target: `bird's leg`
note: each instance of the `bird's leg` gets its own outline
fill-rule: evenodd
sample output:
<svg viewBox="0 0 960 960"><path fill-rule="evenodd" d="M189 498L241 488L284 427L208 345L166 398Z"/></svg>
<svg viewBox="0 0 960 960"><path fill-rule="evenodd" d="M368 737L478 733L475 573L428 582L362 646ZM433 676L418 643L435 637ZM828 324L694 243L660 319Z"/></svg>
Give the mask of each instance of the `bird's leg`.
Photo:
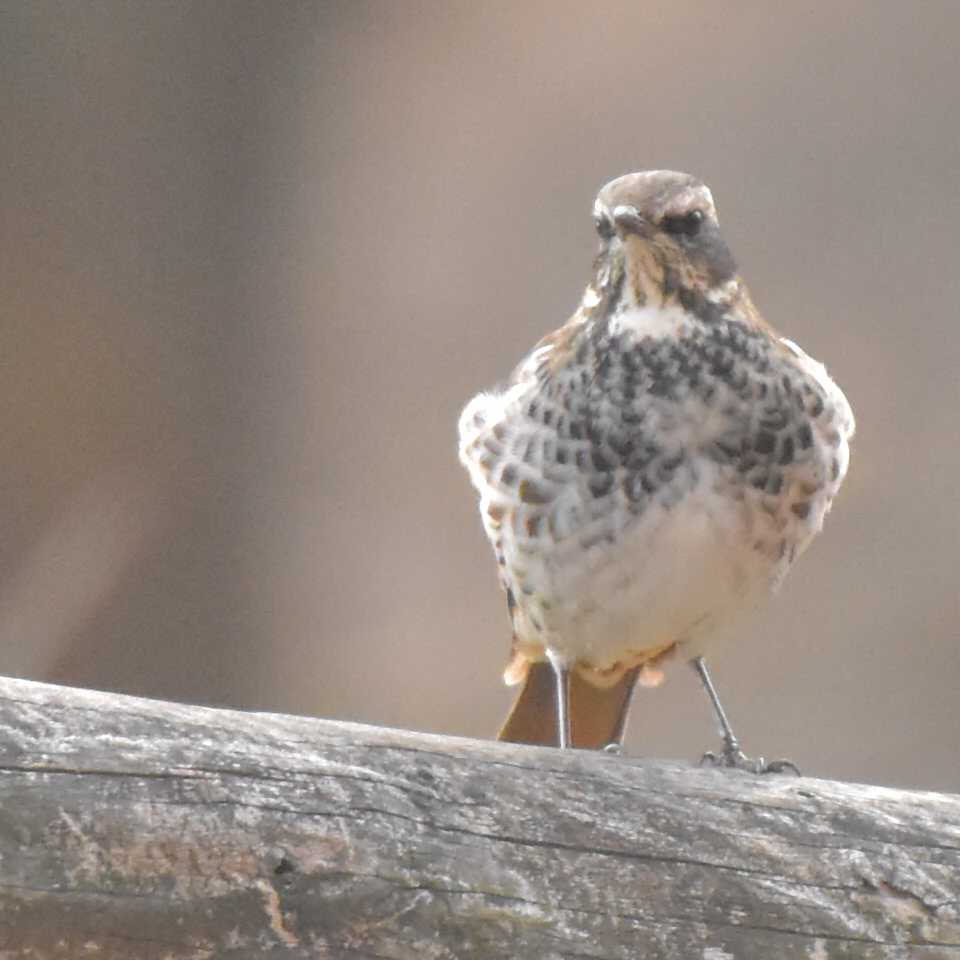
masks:
<svg viewBox="0 0 960 960"><path fill-rule="evenodd" d="M795 764L788 760L781 760L766 762L763 758L751 759L744 754L730 724L702 657L696 657L691 662L710 700L721 728L724 746L722 753L718 756L711 752L704 753L700 764L707 763L714 765L747 770L757 773L770 773L791 771L800 776L800 772Z"/></svg>
<svg viewBox="0 0 960 960"><path fill-rule="evenodd" d="M558 744L561 749L567 749L572 747L570 707L570 696L571 676L569 664L565 658L548 650L547 656L553 670L556 684L556 702L557 736Z"/></svg>
<svg viewBox="0 0 960 960"><path fill-rule="evenodd" d="M738 740L733 731L722 705L714 685L707 670L703 657L697 657L692 660L692 664L710 700L719 723L724 743L723 758L727 761L727 765L735 765L735 760L744 757Z"/></svg>
<svg viewBox="0 0 960 960"><path fill-rule="evenodd" d="M604 752L616 755L623 755L623 742L626 725L636 685L636 680L640 670L639 665L625 674L626 689L610 740L603 748Z"/></svg>

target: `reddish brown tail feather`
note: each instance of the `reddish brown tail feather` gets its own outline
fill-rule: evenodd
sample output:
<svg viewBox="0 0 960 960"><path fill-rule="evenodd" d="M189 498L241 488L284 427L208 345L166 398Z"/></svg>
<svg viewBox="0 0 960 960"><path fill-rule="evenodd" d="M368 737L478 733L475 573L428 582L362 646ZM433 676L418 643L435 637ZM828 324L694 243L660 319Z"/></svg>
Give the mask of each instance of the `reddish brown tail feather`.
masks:
<svg viewBox="0 0 960 960"><path fill-rule="evenodd" d="M621 743L631 699L639 668L628 671L616 684L608 688L595 687L583 679L574 671L571 678L570 707L573 745L580 748L599 749L612 742ZM557 745L557 717L555 683L552 669L547 662L531 664L525 681L498 735L499 740L522 743L549 745Z"/></svg>

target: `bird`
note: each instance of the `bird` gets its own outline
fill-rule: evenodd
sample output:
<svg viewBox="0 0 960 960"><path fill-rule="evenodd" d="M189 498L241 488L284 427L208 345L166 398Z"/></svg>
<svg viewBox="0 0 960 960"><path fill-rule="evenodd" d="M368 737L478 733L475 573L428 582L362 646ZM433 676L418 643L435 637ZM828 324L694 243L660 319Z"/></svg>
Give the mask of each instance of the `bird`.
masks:
<svg viewBox="0 0 960 960"><path fill-rule="evenodd" d="M592 278L570 320L538 341L504 384L470 399L459 418L459 456L478 495L482 524L495 554L513 633L505 682L521 687L498 738L512 742L620 751L635 686L658 686L669 660L686 659L696 671L716 713L724 749L704 756L718 765L762 771L795 768L789 761L766 762L744 754L706 667L705 656L737 636L747 616L778 588L791 566L816 536L846 475L855 420L847 398L822 365L770 326L755 306L720 229L713 197L707 185L687 173L653 169L617 177L599 190L592 213L598 240Z"/></svg>

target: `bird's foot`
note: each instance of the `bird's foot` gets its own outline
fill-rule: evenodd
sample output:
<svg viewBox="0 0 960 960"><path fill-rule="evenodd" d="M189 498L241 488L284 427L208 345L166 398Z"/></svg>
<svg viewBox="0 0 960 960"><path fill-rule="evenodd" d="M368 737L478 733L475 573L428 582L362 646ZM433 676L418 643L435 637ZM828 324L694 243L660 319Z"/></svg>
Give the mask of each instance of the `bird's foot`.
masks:
<svg viewBox="0 0 960 960"><path fill-rule="evenodd" d="M790 772L797 776L801 776L801 772L795 763L789 760L783 759L768 761L761 757L755 758L750 758L743 753L738 744L728 744L720 754L709 751L704 754L700 761L700 766L711 766L720 768L737 769L760 775Z"/></svg>

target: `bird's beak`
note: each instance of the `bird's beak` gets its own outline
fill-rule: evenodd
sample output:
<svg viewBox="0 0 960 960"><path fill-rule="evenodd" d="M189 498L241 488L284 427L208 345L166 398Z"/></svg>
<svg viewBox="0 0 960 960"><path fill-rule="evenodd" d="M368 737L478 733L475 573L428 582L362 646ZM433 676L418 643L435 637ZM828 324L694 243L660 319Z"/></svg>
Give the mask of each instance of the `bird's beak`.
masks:
<svg viewBox="0 0 960 960"><path fill-rule="evenodd" d="M626 205L620 205L613 210L612 215L615 228L622 238L626 235L632 234L644 237L649 235L650 223L640 215L635 207Z"/></svg>

